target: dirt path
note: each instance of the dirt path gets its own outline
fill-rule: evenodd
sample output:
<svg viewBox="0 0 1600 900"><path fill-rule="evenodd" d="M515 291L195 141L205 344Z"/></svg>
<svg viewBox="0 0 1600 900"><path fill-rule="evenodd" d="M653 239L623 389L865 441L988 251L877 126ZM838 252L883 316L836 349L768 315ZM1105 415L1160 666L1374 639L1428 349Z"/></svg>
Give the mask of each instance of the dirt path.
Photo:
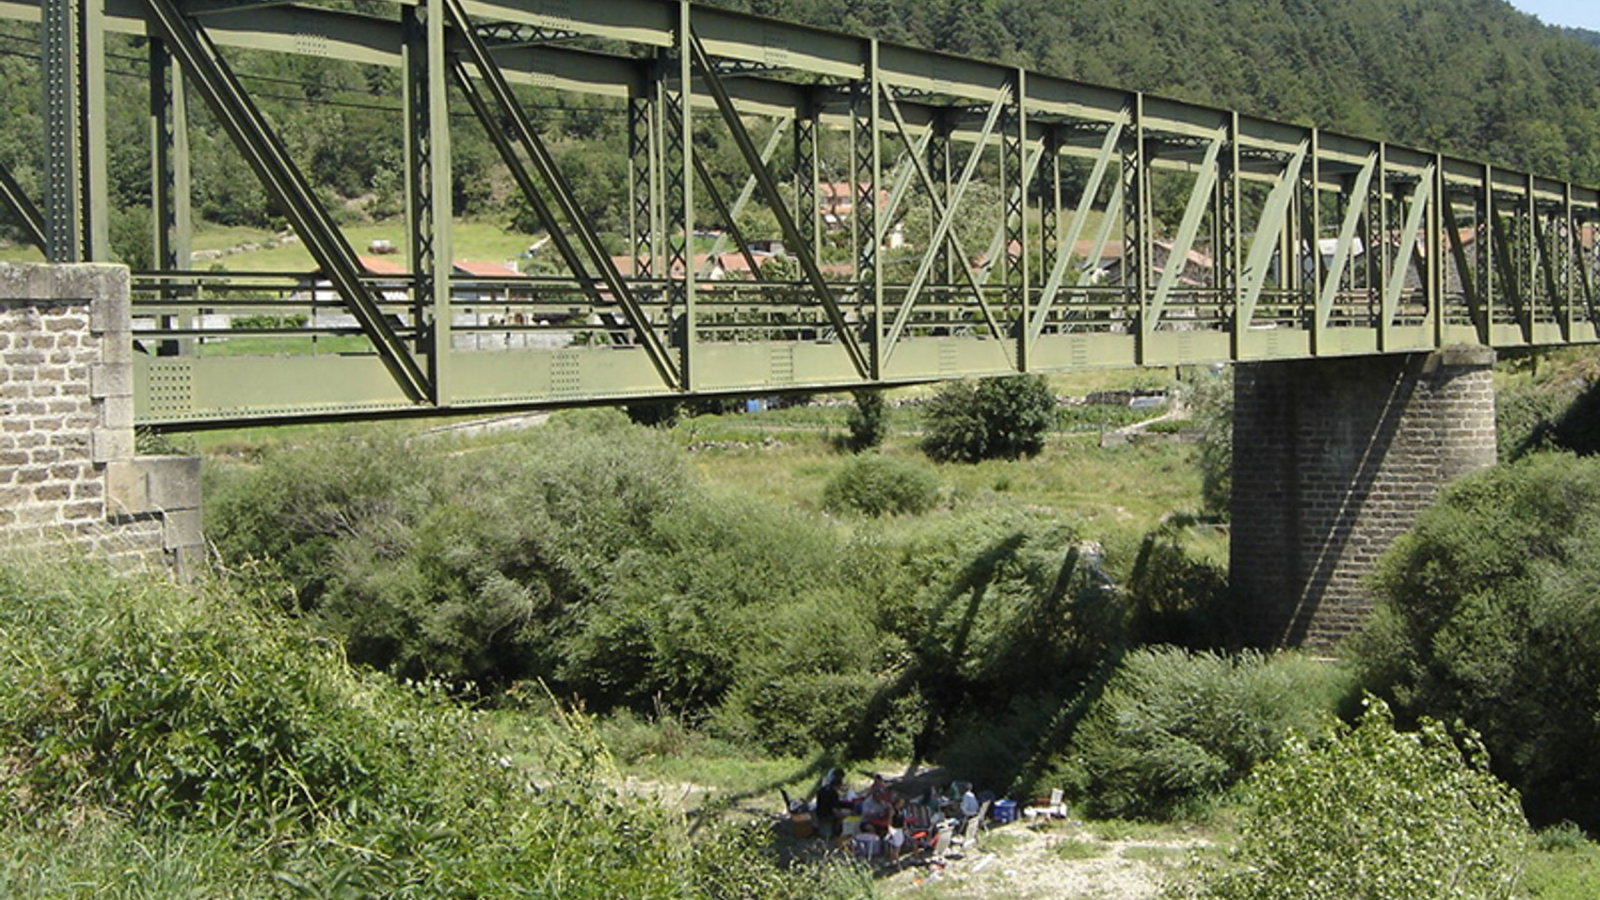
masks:
<svg viewBox="0 0 1600 900"><path fill-rule="evenodd" d="M1156 897L1171 874L1188 863L1191 852L1206 845L1194 840L1102 840L1079 826L1057 822L1041 828L1015 823L985 831L976 849L942 865L912 865L883 879L883 894L889 898L923 898L943 900L1144 900Z"/></svg>

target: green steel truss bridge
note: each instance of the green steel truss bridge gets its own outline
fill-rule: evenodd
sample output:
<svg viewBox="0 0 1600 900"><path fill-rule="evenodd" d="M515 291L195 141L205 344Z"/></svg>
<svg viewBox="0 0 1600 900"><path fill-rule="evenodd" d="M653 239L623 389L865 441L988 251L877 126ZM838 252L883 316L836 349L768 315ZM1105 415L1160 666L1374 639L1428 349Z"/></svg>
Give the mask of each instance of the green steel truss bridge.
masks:
<svg viewBox="0 0 1600 900"><path fill-rule="evenodd" d="M0 205L55 262L109 260L107 77L107 40L132 34L148 89L156 269L132 273L137 421L162 428L609 403L656 397L833 389L1078 368L1410 353L1464 342L1501 348L1595 342L1600 331L1600 194L1594 189L1421 150L670 0L405 0L357 4L242 0L0 0L0 16L35 47L46 111L44 185L31 197L0 167ZM370 136L403 148L407 213L400 265L379 265L358 254L247 88L240 62L263 52L320 56L401 71L390 132ZM190 105L203 102L315 260L315 273L207 272L190 262ZM537 254L558 261L557 274L523 275L458 265L452 254L450 119L476 119L549 235ZM615 118L609 141L627 146L627 234L602 233L525 104L529 88L585 95ZM712 176L695 138L713 132L739 150L741 177ZM784 248L770 257L737 228L744 210L767 210ZM231 325L242 315L273 326L251 333L257 354Z"/></svg>

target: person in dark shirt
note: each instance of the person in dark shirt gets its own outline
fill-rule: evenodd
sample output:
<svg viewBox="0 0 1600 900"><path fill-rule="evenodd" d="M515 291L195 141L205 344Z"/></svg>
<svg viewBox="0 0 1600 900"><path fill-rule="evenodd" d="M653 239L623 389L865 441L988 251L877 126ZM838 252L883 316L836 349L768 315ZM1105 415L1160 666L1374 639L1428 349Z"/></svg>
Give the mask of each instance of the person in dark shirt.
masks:
<svg viewBox="0 0 1600 900"><path fill-rule="evenodd" d="M814 809L818 832L824 839L830 839L837 833L840 810L849 808L843 803L840 793L844 774L840 769L832 769L827 774L816 792Z"/></svg>

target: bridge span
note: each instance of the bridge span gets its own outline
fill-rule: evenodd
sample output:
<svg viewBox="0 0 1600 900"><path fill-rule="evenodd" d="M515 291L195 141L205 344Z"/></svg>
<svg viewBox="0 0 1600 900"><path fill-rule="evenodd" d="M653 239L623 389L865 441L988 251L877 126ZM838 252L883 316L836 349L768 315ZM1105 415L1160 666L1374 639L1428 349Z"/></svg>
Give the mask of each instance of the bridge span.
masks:
<svg viewBox="0 0 1600 900"><path fill-rule="evenodd" d="M370 4L196 0L0 0L0 16L37 51L38 84L1 87L45 92L44 184L31 195L0 167L0 202L55 262L110 260L107 79L142 78L149 104L155 267L132 278L135 418L141 425L176 430L303 418L347 418L613 402L652 397L847 388L1086 367L1261 361L1416 353L1460 343L1499 348L1594 342L1598 333L1600 194L1595 189L1414 148L671 0L411 0ZM382 140L404 149L406 216L394 257L363 257L260 106L253 66L269 54L300 54L401 74ZM207 127L225 134L314 260L314 272L201 271L191 259L191 102L207 106ZM518 268L465 265L452 253L451 118L483 127L547 237ZM529 105L575 96L611 123L599 140L627 149L626 214L588 206L562 167L573 148L555 146ZM737 149L737 163L705 159L711 141ZM742 233L755 215L767 232ZM258 327L241 341L241 319Z"/></svg>

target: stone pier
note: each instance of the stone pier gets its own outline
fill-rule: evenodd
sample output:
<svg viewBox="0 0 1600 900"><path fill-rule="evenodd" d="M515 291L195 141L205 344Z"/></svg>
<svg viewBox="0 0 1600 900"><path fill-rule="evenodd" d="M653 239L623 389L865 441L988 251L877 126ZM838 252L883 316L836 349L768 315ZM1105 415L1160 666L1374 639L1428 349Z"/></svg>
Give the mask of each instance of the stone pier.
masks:
<svg viewBox="0 0 1600 900"><path fill-rule="evenodd" d="M133 415L131 319L127 268L107 265L0 264L0 550L79 548L123 565L166 565L182 576L203 560L198 458L137 455Z"/></svg>
<svg viewBox="0 0 1600 900"><path fill-rule="evenodd" d="M1468 345L1425 354L1239 364L1235 371L1234 447L1230 579L1243 604L1241 617L1249 637L1260 646L1331 647L1360 627L1372 606L1365 580L1382 554L1451 479L1494 464L1496 457L1495 403L1491 373L1493 349Z"/></svg>

